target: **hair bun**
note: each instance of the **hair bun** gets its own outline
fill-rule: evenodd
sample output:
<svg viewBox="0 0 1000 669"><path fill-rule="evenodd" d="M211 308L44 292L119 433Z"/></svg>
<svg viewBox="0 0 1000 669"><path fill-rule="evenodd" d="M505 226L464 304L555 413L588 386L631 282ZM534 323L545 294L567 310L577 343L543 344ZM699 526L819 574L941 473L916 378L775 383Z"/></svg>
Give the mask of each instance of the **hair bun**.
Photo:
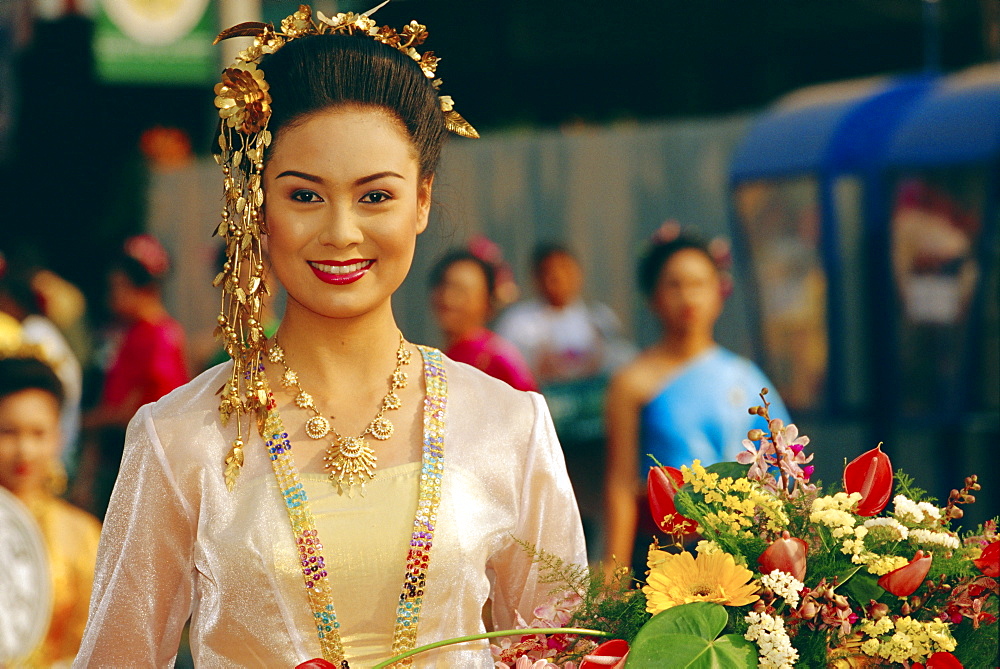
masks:
<svg viewBox="0 0 1000 669"><path fill-rule="evenodd" d="M166 250L156 238L148 234L140 234L126 239L123 248L125 254L142 265L145 270L154 278L158 279L164 277L170 269L170 258Z"/></svg>

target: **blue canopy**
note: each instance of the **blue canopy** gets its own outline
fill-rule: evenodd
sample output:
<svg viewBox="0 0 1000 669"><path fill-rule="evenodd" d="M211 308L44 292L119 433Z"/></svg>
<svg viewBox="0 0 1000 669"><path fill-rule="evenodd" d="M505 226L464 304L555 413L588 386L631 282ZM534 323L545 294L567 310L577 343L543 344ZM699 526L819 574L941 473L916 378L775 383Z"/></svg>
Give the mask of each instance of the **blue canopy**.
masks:
<svg viewBox="0 0 1000 669"><path fill-rule="evenodd" d="M820 172L828 174L861 171L880 162L893 131L907 110L931 88L934 77L918 76L870 79L815 86L788 95L756 121L736 149L730 167L730 178L734 182Z"/></svg>
<svg viewBox="0 0 1000 669"><path fill-rule="evenodd" d="M921 167L988 162L1000 158L1000 65L990 64L969 69L946 78L926 96L916 102L912 110L904 118L889 147L886 159L887 164L894 167Z"/></svg>

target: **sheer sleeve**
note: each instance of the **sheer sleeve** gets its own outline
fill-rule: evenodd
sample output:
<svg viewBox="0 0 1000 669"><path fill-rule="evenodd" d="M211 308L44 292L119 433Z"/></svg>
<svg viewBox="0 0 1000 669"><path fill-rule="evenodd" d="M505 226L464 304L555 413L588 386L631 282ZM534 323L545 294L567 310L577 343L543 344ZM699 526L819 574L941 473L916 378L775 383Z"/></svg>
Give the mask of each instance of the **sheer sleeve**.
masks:
<svg viewBox="0 0 1000 669"><path fill-rule="evenodd" d="M493 577L493 622L496 629L510 629L515 627L515 611L530 621L533 609L544 602L556 584L540 583L538 569L531 556L514 538L557 556L569 564L586 566L586 552L580 516L561 450L547 406L542 396L532 393L535 416L530 438L525 452L516 530L508 542L491 557L488 567Z"/></svg>
<svg viewBox="0 0 1000 669"><path fill-rule="evenodd" d="M190 614L193 589L193 550L196 521L190 505L186 503L155 431L150 405L145 405L129 423L120 473L111 498L100 541L88 623L74 667L161 667L173 665L184 625Z"/></svg>

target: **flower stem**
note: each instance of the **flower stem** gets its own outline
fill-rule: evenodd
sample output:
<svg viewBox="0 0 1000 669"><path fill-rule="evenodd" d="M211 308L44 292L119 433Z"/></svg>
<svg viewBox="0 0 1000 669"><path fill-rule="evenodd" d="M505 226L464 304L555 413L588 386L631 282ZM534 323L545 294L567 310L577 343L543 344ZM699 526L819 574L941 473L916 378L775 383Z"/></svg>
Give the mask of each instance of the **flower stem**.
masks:
<svg viewBox="0 0 1000 669"><path fill-rule="evenodd" d="M384 669L401 660L426 651L445 646L472 641L508 636L527 636L539 634L575 634L585 636L610 637L611 633L604 631L580 628L529 628L525 629L504 630L471 635L439 641L424 645L399 654L374 666L373 669Z"/></svg>

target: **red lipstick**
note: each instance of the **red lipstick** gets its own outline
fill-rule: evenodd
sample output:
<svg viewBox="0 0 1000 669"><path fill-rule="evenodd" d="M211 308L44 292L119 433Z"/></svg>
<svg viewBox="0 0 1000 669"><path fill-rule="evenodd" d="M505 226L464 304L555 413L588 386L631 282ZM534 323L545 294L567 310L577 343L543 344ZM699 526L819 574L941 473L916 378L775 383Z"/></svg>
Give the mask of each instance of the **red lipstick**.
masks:
<svg viewBox="0 0 1000 669"><path fill-rule="evenodd" d="M345 261L307 261L310 267L315 275L323 282L334 285L344 285L352 283L362 278L373 265L375 261L371 259L356 259Z"/></svg>

